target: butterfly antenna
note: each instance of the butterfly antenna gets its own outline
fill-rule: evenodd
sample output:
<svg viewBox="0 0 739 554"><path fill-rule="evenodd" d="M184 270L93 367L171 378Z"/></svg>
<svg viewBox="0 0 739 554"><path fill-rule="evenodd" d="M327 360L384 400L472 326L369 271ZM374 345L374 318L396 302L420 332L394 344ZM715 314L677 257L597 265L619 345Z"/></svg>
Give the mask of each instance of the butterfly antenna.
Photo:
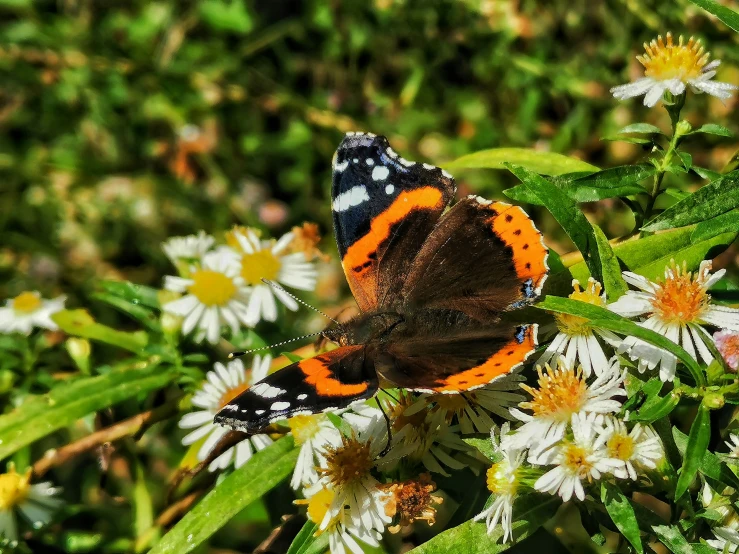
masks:
<svg viewBox="0 0 739 554"><path fill-rule="evenodd" d="M277 343L257 348L244 351L238 351L230 353L227 358L231 359L243 356L251 353L270 349L294 342L302 340L308 338L321 334L321 331L309 334L308 334Z"/></svg>
<svg viewBox="0 0 739 554"><path fill-rule="evenodd" d="M389 417L385 411L380 400L378 396L375 396L375 400L378 406L384 417L386 424L388 436L386 445L383 450L378 456L383 457L389 452L391 446L392 440L392 425Z"/></svg>
<svg viewBox="0 0 739 554"><path fill-rule="evenodd" d="M261 281L284 293L292 298L304 306L318 313L338 325L340 325L340 323L330 316L311 305L302 300L286 290L280 285L274 282L264 278L262 278Z"/></svg>

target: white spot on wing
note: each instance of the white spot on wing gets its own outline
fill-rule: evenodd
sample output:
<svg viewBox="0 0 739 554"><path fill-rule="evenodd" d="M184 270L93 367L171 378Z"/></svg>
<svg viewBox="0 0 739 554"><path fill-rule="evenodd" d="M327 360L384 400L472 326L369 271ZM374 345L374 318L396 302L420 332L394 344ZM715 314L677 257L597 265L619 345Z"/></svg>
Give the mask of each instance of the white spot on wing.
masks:
<svg viewBox="0 0 739 554"><path fill-rule="evenodd" d="M378 166L373 169L372 174L372 179L376 181L380 180L384 180L388 177L389 173L389 168L382 166Z"/></svg>
<svg viewBox="0 0 739 554"><path fill-rule="evenodd" d="M222 411L237 411L238 409L238 407L236 405L232 404L228 404L222 408Z"/></svg>
<svg viewBox="0 0 739 554"><path fill-rule="evenodd" d="M398 154L390 147L388 147L386 151L389 156L394 159L398 157Z"/></svg>
<svg viewBox="0 0 739 554"><path fill-rule="evenodd" d="M442 173L444 177L450 178L450 179L454 177L447 171L442 169Z"/></svg>
<svg viewBox="0 0 739 554"><path fill-rule="evenodd" d="M430 164L424 163L422 164L423 168L424 168L428 170L432 170L436 169L436 167Z"/></svg>
<svg viewBox="0 0 739 554"><path fill-rule="evenodd" d="M406 159L401 157L398 161L403 165L407 167L410 167L416 164L416 162L407 160Z"/></svg>
<svg viewBox="0 0 739 554"><path fill-rule="evenodd" d="M272 386L267 383L260 383L250 388L251 392L261 397L268 398L274 398L283 394L286 393L286 390L276 387Z"/></svg>
<svg viewBox="0 0 739 554"><path fill-rule="evenodd" d="M373 166L375 162L374 161L372 158L367 158L365 161L365 163L369 166Z"/></svg>
<svg viewBox="0 0 739 554"><path fill-rule="evenodd" d="M347 191L343 192L336 197L333 202L333 210L336 212L342 212L347 210L352 207L357 206L370 199L366 187L362 185L358 185L353 187Z"/></svg>
<svg viewBox="0 0 739 554"><path fill-rule="evenodd" d="M357 158L353 158L352 162L356 164L357 163L359 162L359 159Z"/></svg>
<svg viewBox="0 0 739 554"><path fill-rule="evenodd" d="M305 400L308 396L308 395L304 393L299 395L295 398L300 401Z"/></svg>
<svg viewBox="0 0 739 554"><path fill-rule="evenodd" d="M388 184L385 188L385 190L386 194L390 195L391 194L394 192L394 185L390 184Z"/></svg>
<svg viewBox="0 0 739 554"><path fill-rule="evenodd" d="M290 406L290 402L282 401L277 401L279 402L275 402L270 406L270 410L275 411L281 411L289 408Z"/></svg>
<svg viewBox="0 0 739 554"><path fill-rule="evenodd" d="M255 410L255 414L257 415L261 415L265 413L265 410L261 410L262 409L258 410Z"/></svg>
<svg viewBox="0 0 739 554"><path fill-rule="evenodd" d="M348 160L345 160L345 161L335 165L334 170L339 173L344 171L348 166Z"/></svg>

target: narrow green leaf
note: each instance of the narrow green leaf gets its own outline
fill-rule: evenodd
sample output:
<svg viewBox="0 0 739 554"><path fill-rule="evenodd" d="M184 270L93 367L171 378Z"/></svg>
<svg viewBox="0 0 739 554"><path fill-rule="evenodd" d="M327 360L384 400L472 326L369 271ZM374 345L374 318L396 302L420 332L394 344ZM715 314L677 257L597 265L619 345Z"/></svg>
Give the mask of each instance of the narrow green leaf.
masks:
<svg viewBox="0 0 739 554"><path fill-rule="evenodd" d="M52 315L51 317L61 330L71 335L78 336L102 342L120 347L135 353L140 354L148 341L148 335L142 331L132 333L122 332L96 322L85 309L76 309L74 310L63 310Z"/></svg>
<svg viewBox="0 0 739 554"><path fill-rule="evenodd" d="M587 303L571 299L552 296L546 296L543 301L535 305L536 308L554 312L570 314L590 320L593 327L600 327L620 334L634 336L674 354L689 370L698 384L705 384L705 376L696 361L681 347L660 334L645 328L604 308Z"/></svg>
<svg viewBox="0 0 739 554"><path fill-rule="evenodd" d="M727 128L723 126L716 124L708 123L710 124L705 124L689 133L690 135L700 133L708 134L727 137L732 137L733 133Z"/></svg>
<svg viewBox="0 0 739 554"><path fill-rule="evenodd" d="M151 287L136 284L126 281L103 281L98 283L98 287L103 291L121 298L133 304L145 306L154 309L159 309L160 307L158 296L159 291Z"/></svg>
<svg viewBox="0 0 739 554"><path fill-rule="evenodd" d="M638 182L653 176L656 171L655 166L648 164L620 166L607 169L572 181L569 185L576 191L573 196L578 202L595 201L600 199L644 193L647 191Z"/></svg>
<svg viewBox="0 0 739 554"><path fill-rule="evenodd" d="M674 554L698 554L687 541L676 526L662 525L658 525L651 528L660 541Z"/></svg>
<svg viewBox="0 0 739 554"><path fill-rule="evenodd" d="M167 533L154 547L149 554L185 554L194 550L228 522L246 506L268 492L289 476L297 460L299 449L294 447L292 436L285 436L263 450L255 453L249 462L229 475L218 484Z"/></svg>
<svg viewBox="0 0 739 554"><path fill-rule="evenodd" d="M598 225L592 224L601 263L603 284L609 302L615 301L627 291L628 287L622 276L621 268L613 250L605 235Z"/></svg>
<svg viewBox="0 0 739 554"><path fill-rule="evenodd" d="M726 25L739 34L739 14L730 8L721 4L715 0L689 0L694 4L714 15Z"/></svg>
<svg viewBox="0 0 739 554"><path fill-rule="evenodd" d="M94 299L106 303L114 307L123 313L135 319L151 331L157 332L161 332L161 325L159 319L153 310L142 305L135 304L120 297L109 293L101 292L90 295Z"/></svg>
<svg viewBox="0 0 739 554"><path fill-rule="evenodd" d="M674 497L676 501L685 493L695 478L704 455L707 450L711 432L710 423L710 411L701 404L691 427L683 462L682 468L680 471Z"/></svg>
<svg viewBox="0 0 739 554"><path fill-rule="evenodd" d="M453 171L464 169L505 169L505 164L510 163L524 167L533 172L546 175L559 175L581 171L598 171L599 168L578 159L569 157L558 153L537 151L532 149L518 148L496 148L481 151L466 155L454 161L444 165L445 170Z"/></svg>
<svg viewBox="0 0 739 554"><path fill-rule="evenodd" d="M510 548L512 544L501 544L502 532L500 526L488 536L485 523L470 520L456 527L447 530L409 552L413 554L447 554L451 552L463 552L467 554L496 554ZM560 503L557 498L549 495L529 494L518 499L514 505L514 514L513 533L517 542L530 535L554 515ZM464 550L459 550L463 544Z"/></svg>
<svg viewBox="0 0 739 554"><path fill-rule="evenodd" d="M704 454L700 464L699 471L705 476L725 484L739 490L739 477L715 454L707 450ZM675 427L671 427L672 434L675 444L679 451L684 452L687 450L688 436Z"/></svg>
<svg viewBox="0 0 739 554"><path fill-rule="evenodd" d="M625 127L618 131L619 134L629 133L646 134L664 134L660 128L654 125L647 123L633 123Z"/></svg>
<svg viewBox="0 0 739 554"><path fill-rule="evenodd" d="M7 457L25 446L51 433L74 423L80 418L90 413L103 409L140 394L163 387L172 382L175 376L173 371L160 368L158 358L153 358L147 362L138 362L117 368L104 375L76 380L57 386L48 394L28 397L23 404L10 413L0 417L0 459Z"/></svg>
<svg viewBox="0 0 739 554"><path fill-rule="evenodd" d="M592 276L598 281L602 283L601 262L593 228L587 219L574 202L556 186L544 178L520 166L513 166L508 164L510 171L519 178L532 194L536 195L566 232L583 256Z"/></svg>
<svg viewBox="0 0 739 554"><path fill-rule="evenodd" d="M302 357L291 352L281 352L280 355L285 356L290 362L295 363L302 361L303 359Z"/></svg>
<svg viewBox="0 0 739 554"><path fill-rule="evenodd" d="M140 461L136 460L135 465L135 474L136 478L133 487L132 499L134 510L134 528L136 537L140 537L154 525L154 511L152 498L147 485L145 473Z"/></svg>
<svg viewBox="0 0 739 554"><path fill-rule="evenodd" d="M642 230L652 232L677 227L681 227L704 221L725 213L739 206L739 171L734 171L719 178L706 185L690 196L672 206L650 221Z"/></svg>
<svg viewBox="0 0 739 554"><path fill-rule="evenodd" d="M676 408L680 400L680 395L674 392L672 392L663 397L656 396L649 399L641 406L637 412L631 412L629 419L630 421L647 423L651 423L668 415Z"/></svg>
<svg viewBox="0 0 739 554"><path fill-rule="evenodd" d="M287 551L286 554L302 554L305 549L314 541L314 534L317 530L318 526L310 520L308 520L295 537Z"/></svg>
<svg viewBox="0 0 739 554"><path fill-rule="evenodd" d="M638 554L643 554L644 550L641 539L639 526L633 508L626 497L617 486L607 481L603 481L601 487L601 499L613 522L617 527L621 533L632 545Z"/></svg>
<svg viewBox="0 0 739 554"><path fill-rule="evenodd" d="M682 163L685 170L688 171L692 168L692 157L690 153L679 151L677 153Z"/></svg>
<svg viewBox="0 0 739 554"><path fill-rule="evenodd" d="M696 226L691 235L691 242L697 242L709 239L726 232L736 232L739 228L739 211L734 210L705 221L701 222Z"/></svg>
<svg viewBox="0 0 739 554"><path fill-rule="evenodd" d="M648 145L652 145L654 141L651 139L636 136L625 134L616 134L602 137L601 140L613 142L617 142L617 141L640 145L643 146Z"/></svg>

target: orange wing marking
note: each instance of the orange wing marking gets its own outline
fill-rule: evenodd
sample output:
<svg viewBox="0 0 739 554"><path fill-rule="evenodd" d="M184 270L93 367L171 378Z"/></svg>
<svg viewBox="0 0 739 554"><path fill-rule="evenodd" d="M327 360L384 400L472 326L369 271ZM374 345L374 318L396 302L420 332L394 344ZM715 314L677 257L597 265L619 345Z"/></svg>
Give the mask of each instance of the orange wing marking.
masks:
<svg viewBox="0 0 739 554"><path fill-rule="evenodd" d="M336 363L343 357L356 350L363 347L360 346L342 348L342 357L335 356L330 352L313 358L304 360L299 363L299 367L306 377L306 382L316 389L319 395L326 396L345 397L358 395L366 391L368 387L368 383L346 384L334 378L329 367L331 364Z"/></svg>

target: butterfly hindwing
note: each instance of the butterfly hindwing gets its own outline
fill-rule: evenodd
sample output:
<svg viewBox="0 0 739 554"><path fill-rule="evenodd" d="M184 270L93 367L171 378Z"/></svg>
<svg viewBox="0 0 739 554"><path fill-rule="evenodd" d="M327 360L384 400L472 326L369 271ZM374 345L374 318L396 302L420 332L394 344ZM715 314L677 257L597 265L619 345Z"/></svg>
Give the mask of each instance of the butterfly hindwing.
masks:
<svg viewBox="0 0 739 554"><path fill-rule="evenodd" d="M442 218L425 242L412 264L402 289L401 296L405 304L460 311L472 318L482 321L495 321L506 310L522 306L538 297L548 272L546 261L548 251L543 243L541 234L531 220L521 208L500 202L491 202L475 196L469 196L455 204Z"/></svg>
<svg viewBox="0 0 739 554"><path fill-rule="evenodd" d="M371 360L367 357L363 345L343 347L290 365L270 375L247 390L222 408L215 418L215 422L248 432L253 432L263 428L274 421L298 415L306 415L346 407L353 402L373 396L378 387L377 376Z"/></svg>
<svg viewBox="0 0 739 554"><path fill-rule="evenodd" d="M456 187L452 176L437 167L405 160L393 151L385 137L362 133L348 133L337 150L334 162L332 190L332 210L335 234L345 274L353 294L361 310L367 312L391 304L395 299L413 258L453 197Z"/></svg>

